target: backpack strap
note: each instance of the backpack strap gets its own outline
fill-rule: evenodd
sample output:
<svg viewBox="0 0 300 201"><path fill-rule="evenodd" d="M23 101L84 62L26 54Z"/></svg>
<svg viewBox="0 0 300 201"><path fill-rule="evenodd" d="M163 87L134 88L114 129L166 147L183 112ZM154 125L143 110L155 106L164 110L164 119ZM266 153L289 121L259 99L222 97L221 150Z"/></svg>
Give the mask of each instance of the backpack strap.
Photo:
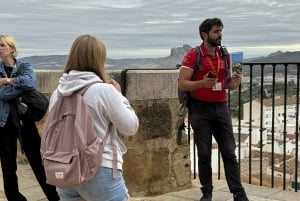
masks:
<svg viewBox="0 0 300 201"><path fill-rule="evenodd" d="M113 127L112 123L110 123L110 127L114 129L115 132L111 132L111 140L113 152L113 159L112 163L113 167L113 178L116 179L118 177L117 172L117 137L115 133L117 133L117 129L114 127Z"/></svg>
<svg viewBox="0 0 300 201"><path fill-rule="evenodd" d="M195 75L197 71L202 69L202 63L201 65L202 59L202 54L200 50L200 46L197 46L193 49L196 50L197 55L197 59L195 64L193 73L191 79L192 80L194 80ZM190 92L193 93L193 92L194 91Z"/></svg>
<svg viewBox="0 0 300 201"><path fill-rule="evenodd" d="M220 48L224 62L225 62L225 79L226 79L228 72L228 66L229 68L228 64L229 66L228 57L229 53L228 52L226 46L220 46Z"/></svg>
<svg viewBox="0 0 300 201"><path fill-rule="evenodd" d="M81 95L83 95L90 86L97 83L102 83L100 81L96 81L91 83L90 83L80 89L75 93L77 93Z"/></svg>
<svg viewBox="0 0 300 201"><path fill-rule="evenodd" d="M16 72L11 76L16 77L24 74L24 71L26 63L20 63L18 67Z"/></svg>
<svg viewBox="0 0 300 201"><path fill-rule="evenodd" d="M192 80L194 80L195 75L197 71L202 69L202 63L201 65L202 59L202 55L200 50L200 46L197 46L193 49L196 51L197 55L197 59L195 64L193 73L191 79Z"/></svg>
<svg viewBox="0 0 300 201"><path fill-rule="evenodd" d="M110 122L108 126L108 128L102 142L103 146L103 149L105 145L108 137L110 134L111 138L111 142L113 151L113 158L112 162L113 168L113 178L116 179L117 177L117 144L116 135L114 133L116 132L112 132L112 128L115 128L111 122Z"/></svg>
<svg viewBox="0 0 300 201"><path fill-rule="evenodd" d="M202 66L201 63L202 59L202 55L200 50L200 46L196 46L194 49L196 50L197 56L197 60L195 65L194 72L199 71L197 70L201 70Z"/></svg>
<svg viewBox="0 0 300 201"><path fill-rule="evenodd" d="M200 70L201 70L202 66L201 64L202 60L202 55L200 50L200 46L196 46L195 48L192 48L196 51L197 55L197 59L195 64L193 73L191 79L192 80L194 80L194 77L197 71Z"/></svg>

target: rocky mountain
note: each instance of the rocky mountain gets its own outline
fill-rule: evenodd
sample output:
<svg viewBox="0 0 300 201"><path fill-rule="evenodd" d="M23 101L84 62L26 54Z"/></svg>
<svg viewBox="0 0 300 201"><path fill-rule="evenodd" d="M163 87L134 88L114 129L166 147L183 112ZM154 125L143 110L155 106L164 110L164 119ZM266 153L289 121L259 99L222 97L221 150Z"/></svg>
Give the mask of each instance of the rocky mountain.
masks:
<svg viewBox="0 0 300 201"><path fill-rule="evenodd" d="M173 47L170 51L170 55L166 57L156 58L147 58L125 59L107 59L106 64L106 68L111 70L122 69L168 69L176 69L176 64L181 63L183 57L192 47L186 44L181 47ZM50 55L48 56L34 56L21 58L22 62L28 62L32 64L35 69L62 70L67 60L67 55ZM278 51L265 57L246 59L245 62L300 62L300 51L292 52L284 52Z"/></svg>
<svg viewBox="0 0 300 201"><path fill-rule="evenodd" d="M271 62L278 62L276 63L285 62L300 62L300 51L290 52L284 52L278 51L274 53L272 53L266 57L257 58L249 60L252 62L266 62L264 63Z"/></svg>
<svg viewBox="0 0 300 201"><path fill-rule="evenodd" d="M107 59L106 64L106 68L111 70L122 69L134 69L138 68L153 69L161 69L163 68L172 69L176 68L176 64L181 63L181 61L186 52L192 48L191 46L187 45L183 45L182 47L172 48L169 56L165 57L157 58L147 58L125 59ZM50 55L48 56L34 56L21 58L22 62L28 62L32 64L34 69L55 70L62 70L67 60L67 55Z"/></svg>

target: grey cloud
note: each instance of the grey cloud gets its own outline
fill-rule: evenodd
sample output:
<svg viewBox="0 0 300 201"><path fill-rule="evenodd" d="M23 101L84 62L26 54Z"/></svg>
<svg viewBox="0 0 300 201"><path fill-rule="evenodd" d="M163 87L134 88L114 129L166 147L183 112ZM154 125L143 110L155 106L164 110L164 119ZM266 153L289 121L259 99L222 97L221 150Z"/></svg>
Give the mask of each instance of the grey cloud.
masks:
<svg viewBox="0 0 300 201"><path fill-rule="evenodd" d="M67 53L72 42L79 34L86 33L94 34L105 43L109 51L109 57L116 58L121 58L124 51L132 52L136 51L140 57L143 51L148 49L152 52L164 53L166 57L172 47L188 44L195 46L201 42L198 31L199 23L209 17L220 17L224 22L223 43L243 51L250 51L244 55L253 55L257 52L246 47L291 45L298 44L300 49L300 24L297 20L300 16L300 1L296 0L285 1L281 0L207 0L203 1L195 0L167 0L163 1L159 0L148 1L144 0L129 0L125 1L113 0L92 0L86 1L72 0L20 0L12 1L8 0L0 0L2 6L4 1L6 8L0 14L2 31L14 35L20 47L20 55L36 54L36 50L40 50L40 54ZM143 57L151 57L148 50ZM132 57L136 57L133 53Z"/></svg>

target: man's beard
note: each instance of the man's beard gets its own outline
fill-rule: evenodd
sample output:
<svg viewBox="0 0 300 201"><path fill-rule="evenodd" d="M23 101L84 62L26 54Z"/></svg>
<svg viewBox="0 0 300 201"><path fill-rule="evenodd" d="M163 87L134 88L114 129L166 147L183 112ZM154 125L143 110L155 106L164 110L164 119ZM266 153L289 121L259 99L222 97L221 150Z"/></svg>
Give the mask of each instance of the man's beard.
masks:
<svg viewBox="0 0 300 201"><path fill-rule="evenodd" d="M221 37L218 37L220 38L213 40L215 39L212 39L209 35L208 37L208 43L214 47L220 46L221 44Z"/></svg>

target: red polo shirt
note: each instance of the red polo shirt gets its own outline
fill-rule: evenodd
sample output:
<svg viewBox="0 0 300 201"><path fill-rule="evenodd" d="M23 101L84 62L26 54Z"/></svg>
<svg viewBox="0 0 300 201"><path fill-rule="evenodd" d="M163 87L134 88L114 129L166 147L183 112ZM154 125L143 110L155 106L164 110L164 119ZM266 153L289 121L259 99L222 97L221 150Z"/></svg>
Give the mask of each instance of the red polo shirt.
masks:
<svg viewBox="0 0 300 201"><path fill-rule="evenodd" d="M200 51L202 55L201 69L197 71L195 75L194 80L200 80L210 71L214 72L217 76L220 87L220 90L214 90L211 88L200 88L192 92L191 91L191 96L196 99L201 101L212 102L225 102L227 98L226 99L226 94L224 82L225 68L225 63L222 57L220 48L218 47L216 48L216 52L215 56L213 56L209 55L207 50L205 48L203 42L200 46ZM197 58L197 54L196 50L192 49L185 55L185 56L182 61L182 67L185 68L189 68L194 69L194 67L196 63Z"/></svg>

